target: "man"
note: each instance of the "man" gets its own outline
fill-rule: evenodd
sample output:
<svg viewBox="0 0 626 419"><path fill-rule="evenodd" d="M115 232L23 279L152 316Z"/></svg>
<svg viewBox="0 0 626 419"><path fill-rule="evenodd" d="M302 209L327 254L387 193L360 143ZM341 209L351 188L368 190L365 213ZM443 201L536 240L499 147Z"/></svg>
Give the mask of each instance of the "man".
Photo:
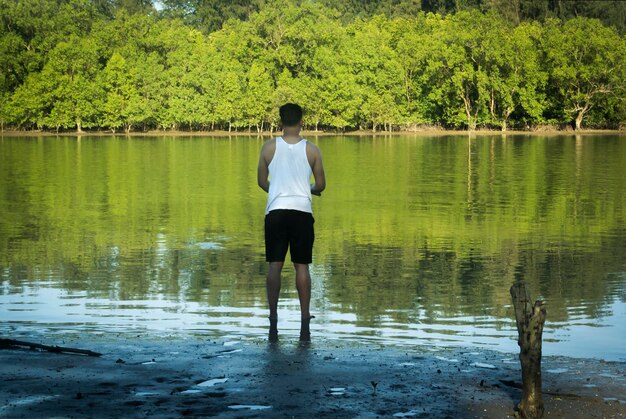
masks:
<svg viewBox="0 0 626 419"><path fill-rule="evenodd" d="M325 175L319 148L300 136L303 112L298 104L288 103L280 107L279 113L283 127L283 135L265 143L261 149L258 167L258 185L269 194L265 214L265 237L266 257L269 267L266 284L270 315L270 337L276 330L278 300L281 286L281 274L288 247L295 268L296 284L300 302L302 324L301 339L308 333L308 325L311 318L310 310L311 280L308 266L312 261L312 250L314 239L314 220L312 214L312 195L320 196L325 187ZM311 174L314 178L314 185L310 184Z"/></svg>

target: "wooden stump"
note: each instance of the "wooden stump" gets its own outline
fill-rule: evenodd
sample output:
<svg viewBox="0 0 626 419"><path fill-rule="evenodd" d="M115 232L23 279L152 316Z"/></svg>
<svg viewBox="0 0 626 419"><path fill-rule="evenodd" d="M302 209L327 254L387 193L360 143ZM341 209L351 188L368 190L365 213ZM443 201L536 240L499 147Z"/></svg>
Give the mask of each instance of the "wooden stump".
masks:
<svg viewBox="0 0 626 419"><path fill-rule="evenodd" d="M546 312L543 301L536 301L533 305L528 287L525 281L517 281L510 289L514 307L519 338L520 353L519 357L522 371L522 398L516 408L518 415L523 418L535 419L543 417L544 407L542 397L541 362L542 346L542 333L546 317Z"/></svg>

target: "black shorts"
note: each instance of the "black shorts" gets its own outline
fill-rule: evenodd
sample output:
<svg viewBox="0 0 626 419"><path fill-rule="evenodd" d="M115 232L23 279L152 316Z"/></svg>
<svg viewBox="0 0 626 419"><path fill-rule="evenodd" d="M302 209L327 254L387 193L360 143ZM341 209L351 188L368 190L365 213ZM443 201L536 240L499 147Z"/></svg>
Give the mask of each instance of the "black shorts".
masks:
<svg viewBox="0 0 626 419"><path fill-rule="evenodd" d="M291 255L291 261L295 263L308 264L312 263L312 251L314 239L314 219L311 213L294 210L277 209L269 212L265 217L265 237L266 259L269 262L284 262L288 247Z"/></svg>

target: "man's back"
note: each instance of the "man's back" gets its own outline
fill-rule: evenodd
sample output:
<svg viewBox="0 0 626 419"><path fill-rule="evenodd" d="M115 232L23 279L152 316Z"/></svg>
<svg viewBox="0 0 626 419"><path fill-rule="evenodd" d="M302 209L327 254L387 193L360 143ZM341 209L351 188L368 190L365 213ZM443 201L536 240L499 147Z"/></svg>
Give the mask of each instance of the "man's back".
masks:
<svg viewBox="0 0 626 419"><path fill-rule="evenodd" d="M307 142L304 138L294 144L288 143L281 137L277 137L275 141L275 152L268 167L270 180L270 185L268 193L268 201L266 209L266 214L275 209L291 209L312 213L310 180L312 171L307 155Z"/></svg>

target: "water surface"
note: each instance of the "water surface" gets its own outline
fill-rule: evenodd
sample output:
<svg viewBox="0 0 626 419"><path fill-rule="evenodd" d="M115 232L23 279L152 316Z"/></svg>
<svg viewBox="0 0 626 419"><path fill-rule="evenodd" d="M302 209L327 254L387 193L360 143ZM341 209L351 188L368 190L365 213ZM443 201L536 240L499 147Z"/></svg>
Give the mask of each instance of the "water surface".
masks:
<svg viewBox="0 0 626 419"><path fill-rule="evenodd" d="M626 137L606 136L561 136L321 137L316 140L323 152L329 186L321 198L314 197L316 240L313 266L313 339L377 345L465 346L515 352L518 348L509 288L516 279L528 280L533 297L547 301L548 320L544 334L544 353L626 360ZM256 166L262 138L17 138L5 137L0 140L0 335L36 339L39 334L103 333L206 336L211 338L260 339L267 335L262 224L266 196L256 185ZM291 272L286 270L279 312L281 334L286 341L298 339L299 306Z"/></svg>

